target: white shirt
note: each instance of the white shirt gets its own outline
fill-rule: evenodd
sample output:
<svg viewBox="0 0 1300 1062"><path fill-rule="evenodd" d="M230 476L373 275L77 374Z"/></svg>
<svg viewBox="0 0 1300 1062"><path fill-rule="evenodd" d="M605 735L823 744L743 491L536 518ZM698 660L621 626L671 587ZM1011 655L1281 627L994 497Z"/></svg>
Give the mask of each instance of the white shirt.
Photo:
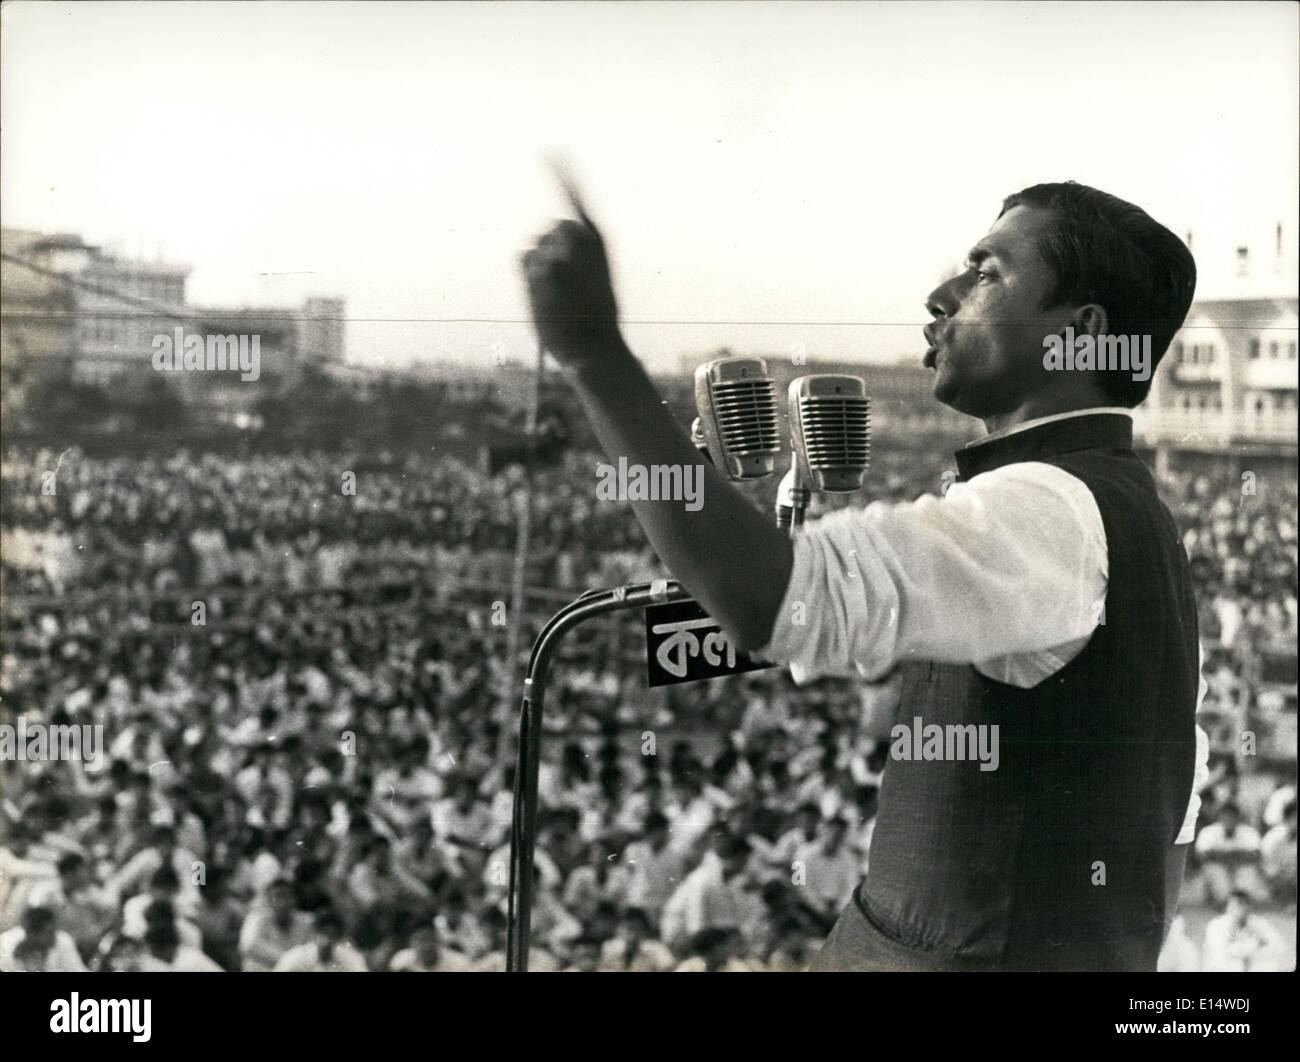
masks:
<svg viewBox="0 0 1300 1062"><path fill-rule="evenodd" d="M225 972L217 963L200 950L184 944L179 944L171 961L167 962L146 951L140 961L140 971L148 973L193 972L197 973L218 972Z"/></svg>
<svg viewBox="0 0 1300 1062"><path fill-rule="evenodd" d="M1230 836L1222 823L1211 823L1202 830L1196 842L1196 849L1198 854L1208 859L1223 855L1241 855L1252 856L1258 853L1261 846L1261 836L1252 826L1243 823L1238 825Z"/></svg>
<svg viewBox="0 0 1300 1062"><path fill-rule="evenodd" d="M832 906L837 912L850 901L853 891L862 879L862 856L856 855L846 840L833 855L827 855L819 838L818 840L800 845L795 852L792 862L797 870L803 872L800 884L805 886L811 894L825 906Z"/></svg>
<svg viewBox="0 0 1300 1062"><path fill-rule="evenodd" d="M85 972L86 968L70 935L62 931L56 931L53 945L45 957L42 969L49 972ZM0 972L20 972L28 969L17 957L16 952L26 938L26 930L21 926L16 926L0 934Z"/></svg>
<svg viewBox="0 0 1300 1062"><path fill-rule="evenodd" d="M126 901L122 908L122 934L136 940L144 940L148 927L145 912L154 899L150 893L143 893ZM178 909L174 922L181 943L192 948L201 948L202 940L201 930L182 915Z"/></svg>
<svg viewBox="0 0 1300 1062"><path fill-rule="evenodd" d="M661 917L660 936L670 946L687 945L693 936L705 928L728 927L740 930L746 923L750 905L738 879L725 880L722 860L713 852L707 852L698 867L689 874L668 900Z"/></svg>
<svg viewBox="0 0 1300 1062"><path fill-rule="evenodd" d="M1168 972L1183 973L1199 971L1201 962L1199 950L1194 942L1187 936L1185 928L1175 927L1170 932L1160 952L1157 966L1158 972Z"/></svg>
<svg viewBox="0 0 1300 1062"><path fill-rule="evenodd" d="M21 921L22 912L30 905L29 894L34 878L57 883L58 877L54 859L21 858L6 847L0 847L0 930L10 929Z"/></svg>
<svg viewBox="0 0 1300 1062"><path fill-rule="evenodd" d="M1255 970L1279 970L1283 968L1280 961L1284 943L1279 933L1265 917L1248 913L1244 925L1236 925L1229 914L1225 913L1211 920L1206 927L1204 953L1204 969L1208 972L1243 972Z"/></svg>
<svg viewBox="0 0 1300 1062"><path fill-rule="evenodd" d="M869 681L879 679L907 659L974 665L988 677L1023 688L1034 687L1078 655L1102 616L1108 572L1104 527L1091 493L1080 480L1054 465L1022 461L990 471L966 483L954 483L943 497L927 495L907 504L873 503L864 510L845 508L812 523L794 539L793 571L769 644L756 654L788 664L800 685L826 674L858 674Z"/></svg>
<svg viewBox="0 0 1300 1062"><path fill-rule="evenodd" d="M446 948L439 948L439 958L435 966L428 966L420 958L415 948L407 948L396 953L389 964L389 971L397 972L470 972L474 965L466 956Z"/></svg>
<svg viewBox="0 0 1300 1062"><path fill-rule="evenodd" d="M1109 571L1105 528L1092 493L1082 481L1055 465L1026 460L1009 464L950 487L942 497L927 495L906 504L875 502L863 509L842 509L808 525L795 539L791 577L768 644L754 652L757 657L786 664L800 686L824 675L855 675L877 682L907 659L971 665L984 676L1020 688L1032 688L1060 670L1081 652L1103 617ZM1108 408L1081 410L1032 420L995 433L980 442L1076 416L1132 411ZM1195 781L1178 844L1191 841L1201 799ZM1209 742L1197 727L1197 776L1200 780ZM1201 678L1197 708L1207 685Z"/></svg>
<svg viewBox="0 0 1300 1062"><path fill-rule="evenodd" d="M627 941L616 937L603 944L599 968L603 972L667 972L674 968L676 961L668 948L658 941L647 939L641 941L635 955L629 962L627 954Z"/></svg>
<svg viewBox="0 0 1300 1062"><path fill-rule="evenodd" d="M340 941L333 947L330 961L322 961L320 946L317 942L310 942L289 949L277 962L273 968L274 972L314 973L319 972L367 972L367 965L362 955L346 941Z"/></svg>

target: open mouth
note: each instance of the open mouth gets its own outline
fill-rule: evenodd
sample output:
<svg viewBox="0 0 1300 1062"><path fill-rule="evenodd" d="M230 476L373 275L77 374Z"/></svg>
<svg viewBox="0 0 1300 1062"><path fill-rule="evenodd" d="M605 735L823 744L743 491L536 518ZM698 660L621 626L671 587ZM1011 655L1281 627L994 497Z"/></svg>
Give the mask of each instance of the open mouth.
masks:
<svg viewBox="0 0 1300 1062"><path fill-rule="evenodd" d="M937 334L939 330L939 322L935 321L925 326L922 330L927 346L923 359L923 365L928 368L932 368L936 366L939 349L939 338Z"/></svg>

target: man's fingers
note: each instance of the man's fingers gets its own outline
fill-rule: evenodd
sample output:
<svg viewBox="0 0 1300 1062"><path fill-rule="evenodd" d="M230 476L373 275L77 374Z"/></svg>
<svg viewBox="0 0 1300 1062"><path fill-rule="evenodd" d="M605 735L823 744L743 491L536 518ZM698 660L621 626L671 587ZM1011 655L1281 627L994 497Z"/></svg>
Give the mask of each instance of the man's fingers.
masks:
<svg viewBox="0 0 1300 1062"><path fill-rule="evenodd" d="M598 230L587 209L581 192L567 165L557 158L549 157L547 162L571 209L582 223L598 233Z"/></svg>
<svg viewBox="0 0 1300 1062"><path fill-rule="evenodd" d="M587 210L578 188L568 177L561 177L562 188L572 209L580 221L594 231L598 231Z"/></svg>

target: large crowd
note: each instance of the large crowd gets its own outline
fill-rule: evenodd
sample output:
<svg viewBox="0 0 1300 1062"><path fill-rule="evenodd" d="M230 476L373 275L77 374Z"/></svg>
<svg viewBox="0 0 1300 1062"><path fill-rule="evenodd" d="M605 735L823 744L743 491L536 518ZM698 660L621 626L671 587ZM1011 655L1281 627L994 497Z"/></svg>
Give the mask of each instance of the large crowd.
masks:
<svg viewBox="0 0 1300 1062"><path fill-rule="evenodd" d="M517 468L492 477L452 459L328 455L92 457L77 451L9 451L4 456L0 516L4 603L0 694L5 724L101 727L97 757L0 762L0 970L503 970L518 660L508 658L511 561L524 486ZM867 686L833 679L798 689L780 669L649 692L635 622L608 619L571 638L553 680L543 752L532 968L563 970L793 970L803 967L864 873L886 751ZM1259 660L1289 642L1293 669L1297 617L1295 483L1263 481L1249 494L1204 475L1169 479L1163 489L1185 533L1202 604L1210 690L1202 713L1214 743L1186 899L1215 915L1202 932L1179 920L1162 963L1169 968L1260 969L1294 960L1296 877L1295 764L1241 754L1238 732L1295 725L1295 681L1263 682ZM536 475L522 650L545 615L579 591L662 575L626 504L596 501L595 457L576 454ZM868 493L897 500L943 489L945 459L898 450L876 456Z"/></svg>

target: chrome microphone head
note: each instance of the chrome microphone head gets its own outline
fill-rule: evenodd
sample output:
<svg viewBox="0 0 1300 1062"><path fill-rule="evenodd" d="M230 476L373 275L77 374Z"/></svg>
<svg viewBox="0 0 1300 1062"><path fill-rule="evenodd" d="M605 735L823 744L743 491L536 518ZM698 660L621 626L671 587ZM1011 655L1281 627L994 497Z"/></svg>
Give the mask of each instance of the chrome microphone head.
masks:
<svg viewBox="0 0 1300 1062"><path fill-rule="evenodd" d="M817 374L796 378L789 387L789 418L793 445L803 483L814 492L851 493L860 489L870 461L870 403L863 380L852 375Z"/></svg>
<svg viewBox="0 0 1300 1062"><path fill-rule="evenodd" d="M731 480L746 480L765 477L774 471L780 445L775 385L762 358L729 357L712 360L698 367L695 374L695 391L701 437L712 463Z"/></svg>

